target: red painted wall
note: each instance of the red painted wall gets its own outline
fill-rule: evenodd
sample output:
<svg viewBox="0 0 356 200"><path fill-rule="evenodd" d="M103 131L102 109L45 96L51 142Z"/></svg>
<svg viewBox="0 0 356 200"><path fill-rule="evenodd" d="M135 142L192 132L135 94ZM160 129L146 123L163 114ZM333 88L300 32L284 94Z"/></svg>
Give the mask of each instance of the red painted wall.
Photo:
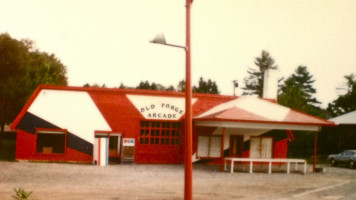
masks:
<svg viewBox="0 0 356 200"><path fill-rule="evenodd" d="M36 136L34 135L21 130L17 131L16 154L16 160L23 160L44 161L69 162L92 163L93 161L93 156L88 155L77 151L67 147L64 154L45 154L37 153L36 150Z"/></svg>
<svg viewBox="0 0 356 200"><path fill-rule="evenodd" d="M276 141L274 142L273 147L273 158L287 158L288 144L288 140L287 138L282 140Z"/></svg>

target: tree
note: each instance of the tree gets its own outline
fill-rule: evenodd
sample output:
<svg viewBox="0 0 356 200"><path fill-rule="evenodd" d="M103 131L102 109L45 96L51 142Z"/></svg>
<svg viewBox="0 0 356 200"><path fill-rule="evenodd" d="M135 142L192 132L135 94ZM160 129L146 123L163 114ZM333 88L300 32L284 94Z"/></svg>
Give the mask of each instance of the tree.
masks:
<svg viewBox="0 0 356 200"><path fill-rule="evenodd" d="M181 80L177 86L177 89L173 88L175 87L171 85L168 87L166 87L160 84L156 84L153 81L151 85L147 80L145 81L141 81L137 87L135 88L138 89L156 90L165 91L173 91L184 92L185 90L185 81L183 80ZM219 94L219 92L217 84L213 81L209 79L206 81L201 77L199 81L199 82L198 86L194 86L192 92L197 93L202 93Z"/></svg>
<svg viewBox="0 0 356 200"><path fill-rule="evenodd" d="M341 95L335 100L331 103L328 104L328 106L327 110L333 117L336 116L340 115L356 110L356 78L355 74L350 74L343 77L346 79L346 87L341 89L346 91L344 95Z"/></svg>
<svg viewBox="0 0 356 200"><path fill-rule="evenodd" d="M4 132L4 125L12 122L36 87L40 84L48 84L67 85L66 68L53 54L50 55L44 52L40 52L32 47L33 42L29 40L25 40L19 41L15 39L11 38L9 34L5 33L6 34L0 34L0 109L0 122L1 132Z"/></svg>
<svg viewBox="0 0 356 200"><path fill-rule="evenodd" d="M313 76L309 74L306 66L299 66L295 71L295 73L290 76L284 83L281 88L281 92L278 96L278 103L282 105L314 115L320 115L321 109L319 106L320 102L314 97L316 90L312 84L316 81L313 80Z"/></svg>
<svg viewBox="0 0 356 200"><path fill-rule="evenodd" d="M184 79L180 81L177 86L177 91L181 92L185 92L185 80Z"/></svg>
<svg viewBox="0 0 356 200"><path fill-rule="evenodd" d="M4 130L4 125L11 122L18 110L16 100L20 95L16 92L19 88L18 84L24 82L22 77L24 69L24 64L28 53L28 49L26 45L19 41L13 39L7 34L1 34L0 37L0 95L0 122L1 132L5 131ZM21 80L15 80L20 78L21 76Z"/></svg>
<svg viewBox="0 0 356 200"><path fill-rule="evenodd" d="M136 88L137 89L143 89L154 90L158 90L157 86L154 82L151 84L146 80L145 82L143 81L142 80Z"/></svg>
<svg viewBox="0 0 356 200"><path fill-rule="evenodd" d="M48 53L44 52L40 52L38 50L29 53L29 58L26 63L28 77L31 81L29 83L31 89L35 89L39 84L46 84L63 85L67 85L66 69L60 61L56 58L54 54L49 55Z"/></svg>
<svg viewBox="0 0 356 200"><path fill-rule="evenodd" d="M243 89L244 90L243 95L253 95L255 94L262 98L263 92L264 71L268 69L278 69L278 66L274 65L275 61L274 60L269 54L267 51L263 50L261 54L261 57L257 57L254 62L258 69L250 68L247 71L249 75L248 77L244 79L245 87L241 89Z"/></svg>
<svg viewBox="0 0 356 200"><path fill-rule="evenodd" d="M201 76L198 84L198 88L197 86L194 86L192 92L197 93L204 93L215 94L219 94L218 86L216 85L215 81L211 81L209 78L208 81L205 81Z"/></svg>

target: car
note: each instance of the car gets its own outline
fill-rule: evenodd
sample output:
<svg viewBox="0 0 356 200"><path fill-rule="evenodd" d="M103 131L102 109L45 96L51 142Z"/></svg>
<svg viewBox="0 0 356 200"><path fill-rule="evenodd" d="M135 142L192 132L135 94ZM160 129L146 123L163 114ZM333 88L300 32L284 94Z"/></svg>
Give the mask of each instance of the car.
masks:
<svg viewBox="0 0 356 200"><path fill-rule="evenodd" d="M332 154L328 156L328 160L330 161L331 166L335 166L338 164L345 164L349 166L349 168L354 168L356 163L356 150L344 150L344 151L338 154Z"/></svg>

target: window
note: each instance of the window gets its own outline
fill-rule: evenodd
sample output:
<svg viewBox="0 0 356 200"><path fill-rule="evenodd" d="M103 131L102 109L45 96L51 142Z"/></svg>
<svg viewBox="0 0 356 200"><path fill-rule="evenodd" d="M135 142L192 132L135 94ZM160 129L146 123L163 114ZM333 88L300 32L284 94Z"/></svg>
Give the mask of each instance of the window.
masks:
<svg viewBox="0 0 356 200"><path fill-rule="evenodd" d="M222 137L220 136L198 136L198 140L197 155L199 157L213 158L222 156L221 155L221 141Z"/></svg>
<svg viewBox="0 0 356 200"><path fill-rule="evenodd" d="M37 133L37 153L52 154L64 154L65 152L66 142L66 131L62 130L38 130Z"/></svg>
<svg viewBox="0 0 356 200"><path fill-rule="evenodd" d="M140 144L161 145L180 145L181 139L181 133L182 123L178 122L168 122L148 121L142 121L140 126Z"/></svg>

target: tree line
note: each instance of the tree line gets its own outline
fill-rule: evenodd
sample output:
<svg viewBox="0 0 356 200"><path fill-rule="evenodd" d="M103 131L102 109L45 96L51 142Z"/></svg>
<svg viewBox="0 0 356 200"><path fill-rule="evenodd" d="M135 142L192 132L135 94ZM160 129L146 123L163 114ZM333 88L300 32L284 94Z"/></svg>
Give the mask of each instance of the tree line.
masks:
<svg viewBox="0 0 356 200"><path fill-rule="evenodd" d="M153 82L151 84L147 79L146 81L142 81L135 87L125 86L122 82L118 88L125 89L143 89L150 90L169 91L184 92L185 90L185 80L181 80L177 85L175 88L173 85L166 87L164 85ZM205 81L203 77L200 77L198 84L193 86L192 91L194 93L201 93L216 94L220 94L220 92L217 85L215 81L213 81L210 79L206 80ZM101 86L97 84L89 85L91 84L87 83L82 87L106 87L105 83Z"/></svg>

